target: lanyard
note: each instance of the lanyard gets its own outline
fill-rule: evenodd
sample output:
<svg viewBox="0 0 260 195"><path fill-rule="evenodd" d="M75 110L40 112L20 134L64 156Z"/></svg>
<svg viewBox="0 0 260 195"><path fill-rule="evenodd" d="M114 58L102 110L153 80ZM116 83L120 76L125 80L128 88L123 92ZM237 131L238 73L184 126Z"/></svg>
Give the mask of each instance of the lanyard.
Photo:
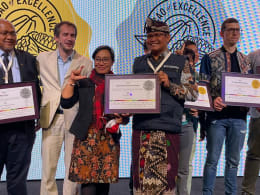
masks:
<svg viewBox="0 0 260 195"><path fill-rule="evenodd" d="M147 58L147 62L150 67L154 72L155 74L159 71L158 70L162 69L161 68L169 57L170 57L171 53L172 52L169 52L162 61L157 67L156 70L154 67L149 59L150 58Z"/></svg>
<svg viewBox="0 0 260 195"><path fill-rule="evenodd" d="M6 85L8 82L8 72L12 66L13 58L13 51L11 54L11 59L8 64L7 69L3 62L3 60L0 56L0 62L5 73L5 78L4 76L5 82Z"/></svg>

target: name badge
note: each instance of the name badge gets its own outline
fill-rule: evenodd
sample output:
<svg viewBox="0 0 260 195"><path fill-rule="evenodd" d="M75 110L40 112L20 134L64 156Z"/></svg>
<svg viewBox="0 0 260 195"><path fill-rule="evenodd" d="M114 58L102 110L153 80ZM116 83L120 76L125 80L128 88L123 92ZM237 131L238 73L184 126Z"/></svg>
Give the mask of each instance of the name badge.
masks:
<svg viewBox="0 0 260 195"><path fill-rule="evenodd" d="M164 68L175 69L175 70L179 70L179 67L178 66L170 65L164 65Z"/></svg>

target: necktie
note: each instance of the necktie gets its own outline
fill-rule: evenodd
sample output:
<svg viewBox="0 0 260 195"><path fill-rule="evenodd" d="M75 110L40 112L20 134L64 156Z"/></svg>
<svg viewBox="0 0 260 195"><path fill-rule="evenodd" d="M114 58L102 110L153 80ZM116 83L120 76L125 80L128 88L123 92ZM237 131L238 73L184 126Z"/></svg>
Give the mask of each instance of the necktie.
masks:
<svg viewBox="0 0 260 195"><path fill-rule="evenodd" d="M9 62L9 58L8 60L9 54L6 52L2 54L3 58L3 62L6 68L6 70L8 70L8 78L8 83L13 83L13 79L11 66L9 70L8 69L8 68Z"/></svg>

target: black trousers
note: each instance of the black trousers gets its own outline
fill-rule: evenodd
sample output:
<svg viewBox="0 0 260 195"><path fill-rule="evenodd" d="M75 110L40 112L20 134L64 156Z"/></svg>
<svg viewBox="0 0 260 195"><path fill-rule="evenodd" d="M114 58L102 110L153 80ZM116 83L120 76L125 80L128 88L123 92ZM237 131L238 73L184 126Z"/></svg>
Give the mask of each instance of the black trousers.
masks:
<svg viewBox="0 0 260 195"><path fill-rule="evenodd" d="M35 133L33 132L29 134L24 130L18 129L14 126L10 125L7 130L7 125L0 125L0 175L1 177L4 165L6 166L7 175L6 175L8 195L27 195L27 189L26 184L27 176L31 160L31 153L35 137Z"/></svg>
<svg viewBox="0 0 260 195"><path fill-rule="evenodd" d="M86 184L82 184L81 187L81 195L108 195L109 193L110 184L108 183L90 183Z"/></svg>

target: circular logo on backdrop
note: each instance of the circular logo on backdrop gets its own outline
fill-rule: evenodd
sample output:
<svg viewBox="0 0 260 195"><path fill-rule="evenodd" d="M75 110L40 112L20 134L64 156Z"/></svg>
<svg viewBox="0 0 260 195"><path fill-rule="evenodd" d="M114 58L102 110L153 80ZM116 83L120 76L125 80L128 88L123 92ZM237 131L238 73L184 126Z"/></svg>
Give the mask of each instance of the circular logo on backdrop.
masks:
<svg viewBox="0 0 260 195"><path fill-rule="evenodd" d="M204 7L199 3L193 0L189 1L173 0L165 0L156 5L150 12L147 17L153 18L153 19L165 22L169 25L171 38L170 40L169 47L172 51L180 49L183 44L185 40L190 40L196 43L199 50L200 56L202 56L207 53L214 50L214 46L216 39L216 34L215 25L211 16L205 7ZM143 44L146 39L146 34L139 34L134 36L140 44ZM144 29L143 33L145 33L145 24L143 29Z"/></svg>
<svg viewBox="0 0 260 195"><path fill-rule="evenodd" d="M0 7L0 17L9 20L14 26L16 30L17 34L17 48L22 50L27 51L34 55L39 55L37 54L43 51L56 50L56 44L53 36L54 28L56 24L62 21L61 15L51 2L52 1L46 0L17 0L15 1L7 0L1 2Z"/></svg>

